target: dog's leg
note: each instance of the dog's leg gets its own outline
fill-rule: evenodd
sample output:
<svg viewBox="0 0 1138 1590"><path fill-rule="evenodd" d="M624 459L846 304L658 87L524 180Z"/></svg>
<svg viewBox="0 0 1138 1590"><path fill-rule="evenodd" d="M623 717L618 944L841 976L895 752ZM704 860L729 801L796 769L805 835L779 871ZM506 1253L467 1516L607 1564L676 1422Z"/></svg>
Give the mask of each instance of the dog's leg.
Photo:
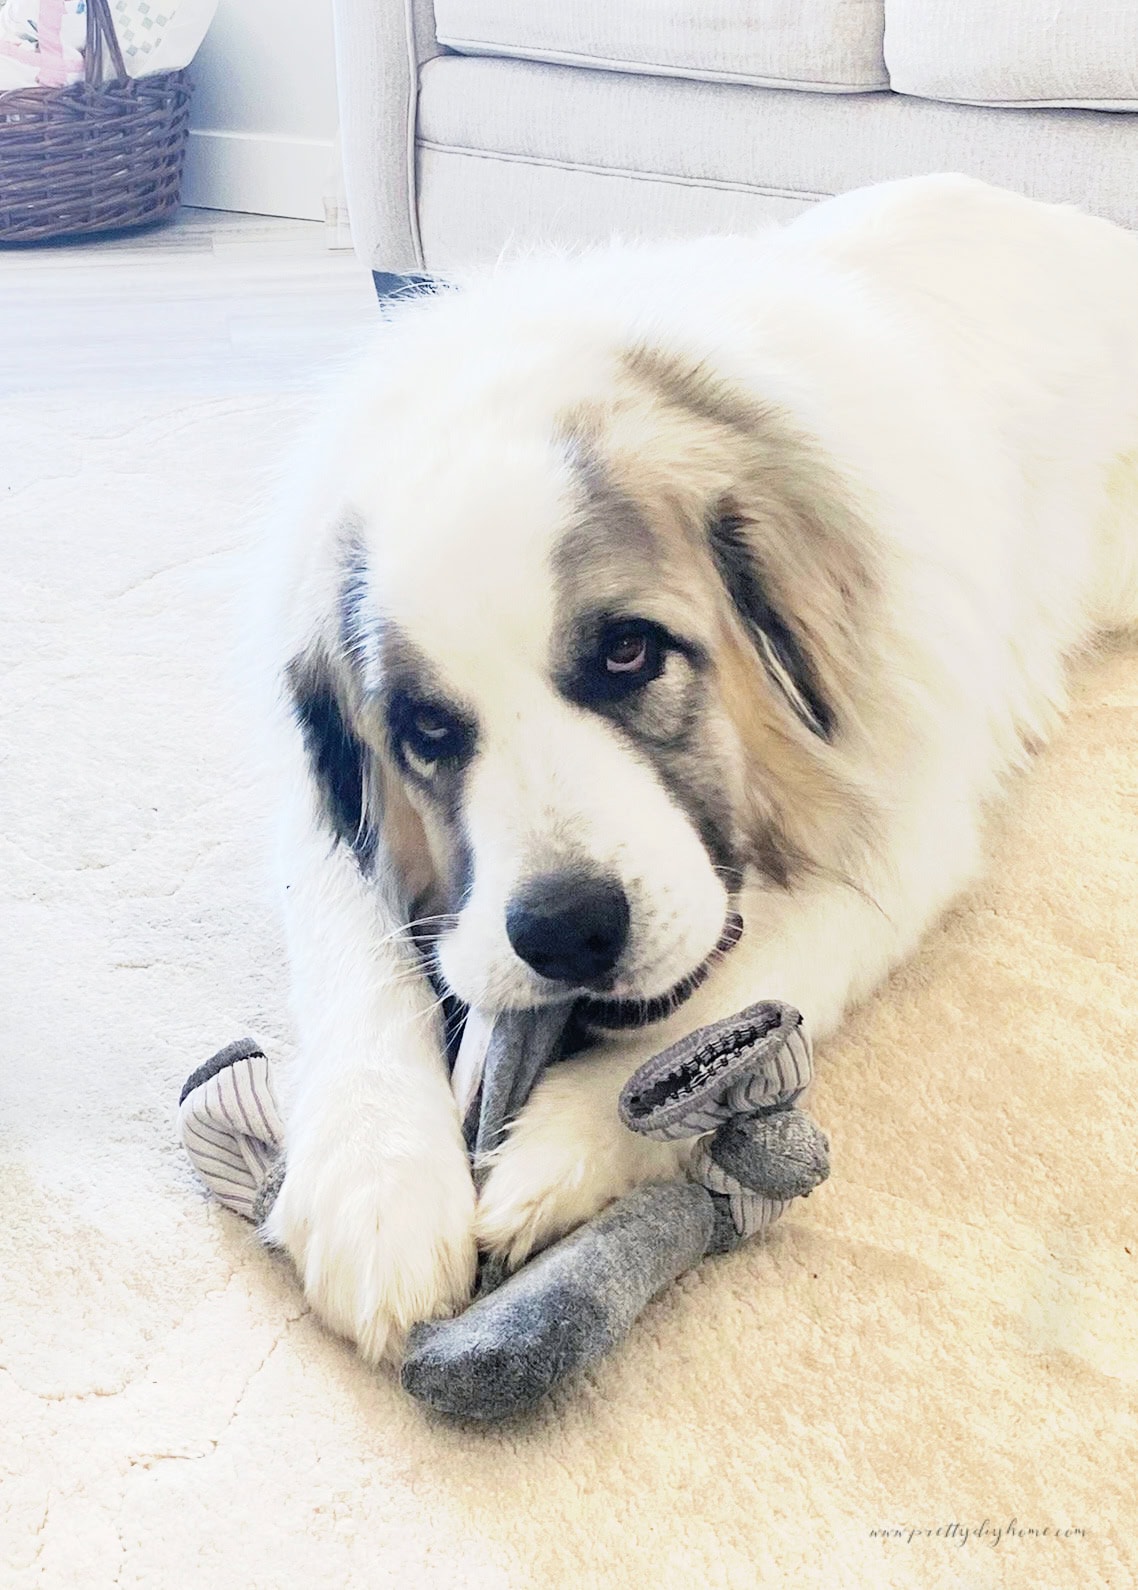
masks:
<svg viewBox="0 0 1138 1590"><path fill-rule="evenodd" d="M666 1022L609 1040L588 1054L553 1067L539 1085L496 1158L478 1203L477 1228L481 1244L513 1265L598 1212L604 1205L642 1182L673 1179L685 1173L692 1144L654 1142L632 1133L619 1121L619 1091L637 1066L684 1034L764 998L783 1000L801 1010L814 1038L833 1032L850 1002L863 996L912 945L923 923L900 924L853 890L824 886L797 897L758 896L744 913L749 926L742 942L701 989Z"/></svg>
<svg viewBox="0 0 1138 1590"><path fill-rule="evenodd" d="M299 1047L286 1114L286 1176L264 1234L291 1254L315 1312L372 1361L398 1356L406 1329L414 1322L452 1312L468 1299L474 1277L473 1185L441 1049L439 1022L431 990L411 947L347 846L335 843L302 803L288 834L286 912Z"/></svg>
<svg viewBox="0 0 1138 1590"><path fill-rule="evenodd" d="M641 1034L604 1045L586 1056L556 1064L538 1085L502 1147L492 1157L492 1168L478 1201L477 1230L481 1246L515 1266L558 1237L584 1223L609 1202L645 1182L674 1180L683 1175L692 1147L687 1142L657 1142L626 1130L618 1116L618 1097L623 1086L636 1067L670 1040L657 1038L663 1028L654 1027L651 1038Z"/></svg>

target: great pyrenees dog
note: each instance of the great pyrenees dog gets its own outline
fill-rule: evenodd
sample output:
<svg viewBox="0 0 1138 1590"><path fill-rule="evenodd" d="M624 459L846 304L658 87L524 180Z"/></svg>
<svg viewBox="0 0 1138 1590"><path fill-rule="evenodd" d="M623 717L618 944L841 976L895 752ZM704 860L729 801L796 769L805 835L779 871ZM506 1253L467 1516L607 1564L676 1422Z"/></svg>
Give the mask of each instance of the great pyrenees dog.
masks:
<svg viewBox="0 0 1138 1590"><path fill-rule="evenodd" d="M635 1066L682 1034L765 996L794 1003L820 1039L889 972L976 872L984 810L1063 710L1065 662L1098 631L1138 619L1138 240L1105 222L949 175L892 183L832 200L777 232L520 261L398 310L342 393L292 501L276 554L275 665L284 691L283 880L298 1046L287 1109L287 1173L265 1234L293 1257L314 1310L372 1360L397 1357L410 1324L463 1306L481 1247L517 1263L640 1182L683 1176L689 1149L633 1137L618 1120L617 1095ZM595 1045L546 1071L476 1194L448 1078L441 993L491 1013L580 995Z"/></svg>

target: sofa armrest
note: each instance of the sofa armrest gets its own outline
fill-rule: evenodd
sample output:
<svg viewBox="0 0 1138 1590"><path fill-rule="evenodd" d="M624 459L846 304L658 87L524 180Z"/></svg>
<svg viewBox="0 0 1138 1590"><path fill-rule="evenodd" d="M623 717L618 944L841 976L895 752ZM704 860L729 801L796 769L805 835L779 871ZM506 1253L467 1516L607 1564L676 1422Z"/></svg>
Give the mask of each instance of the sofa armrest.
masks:
<svg viewBox="0 0 1138 1590"><path fill-rule="evenodd" d="M340 123L346 190L354 244L361 259L371 269L399 273L420 271L423 263L418 231L415 183L415 126L419 71L424 62L443 52L436 39L433 0L333 0Z"/></svg>

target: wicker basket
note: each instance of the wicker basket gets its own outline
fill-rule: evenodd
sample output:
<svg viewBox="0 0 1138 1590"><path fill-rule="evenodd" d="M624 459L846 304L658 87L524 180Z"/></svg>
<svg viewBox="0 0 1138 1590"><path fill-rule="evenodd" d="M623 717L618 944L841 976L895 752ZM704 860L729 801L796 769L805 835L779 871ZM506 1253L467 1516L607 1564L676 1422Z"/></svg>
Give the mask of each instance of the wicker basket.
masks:
<svg viewBox="0 0 1138 1590"><path fill-rule="evenodd" d="M187 138L191 87L184 71L170 71L134 80L128 77L106 0L88 0L84 81L61 88L18 89L0 93L0 243L24 243L139 227L161 220L177 206Z"/></svg>

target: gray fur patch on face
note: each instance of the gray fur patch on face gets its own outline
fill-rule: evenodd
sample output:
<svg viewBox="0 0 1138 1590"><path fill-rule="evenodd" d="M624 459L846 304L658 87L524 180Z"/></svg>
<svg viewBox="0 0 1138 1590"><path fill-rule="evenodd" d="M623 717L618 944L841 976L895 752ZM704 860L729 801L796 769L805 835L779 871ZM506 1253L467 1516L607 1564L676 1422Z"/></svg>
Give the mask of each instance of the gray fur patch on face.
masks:
<svg viewBox="0 0 1138 1590"><path fill-rule="evenodd" d="M584 508L557 563L567 621L598 588L615 609L699 629L710 667L699 714L708 759L700 766L700 750L671 769L652 758L693 817L731 805L729 828L746 863L779 887L818 871L841 877L874 840L876 817L846 766L867 742L868 713L877 703L872 642L880 624L875 535L840 472L791 414L723 378L711 363L686 360L642 344L619 357L617 393L608 404L579 408L566 418L566 430L589 465L580 471ZM737 774L730 799L724 762ZM701 737L690 728L683 738L694 747ZM629 734L643 752L652 745Z"/></svg>
<svg viewBox="0 0 1138 1590"><path fill-rule="evenodd" d="M371 764L369 810L374 813L377 830L370 849L395 869L397 851L413 895L412 911L458 911L472 884L472 856L462 817L465 774L477 745L477 722L468 704L454 699L423 652L397 623L378 609L372 597L362 523L352 515L345 520L338 616L339 671L345 683L345 717L350 716L354 738ZM408 747L412 739L418 747L418 755Z"/></svg>
<svg viewBox="0 0 1138 1590"><path fill-rule="evenodd" d="M685 601L681 570L636 504L609 481L596 458L580 447L573 450L581 484L581 508L576 521L561 539L554 553L555 616L552 640L551 674L562 697L609 720L637 756L648 762L699 835L713 865L725 871L738 870L734 822L711 719L713 700L708 651L691 627L693 593L689 583ZM605 635L615 626L643 620L661 657L659 671L643 686L616 696L607 692L601 655Z"/></svg>
<svg viewBox="0 0 1138 1590"><path fill-rule="evenodd" d="M762 409L745 395L734 390L701 367L690 365L647 345L641 345L625 352L621 360L624 370L638 383L653 390L662 401L684 410L697 419L741 433L745 437L753 437Z"/></svg>
<svg viewBox="0 0 1138 1590"><path fill-rule="evenodd" d="M471 707L448 690L423 652L394 621L385 618L380 627L378 674L381 683L368 702L370 720L384 740L386 754L420 817L437 860L442 860L442 894L448 911L457 911L471 889L472 858L463 818L466 776L477 749L479 723Z"/></svg>
<svg viewBox="0 0 1138 1590"><path fill-rule="evenodd" d="M589 443L582 436L571 433L563 440L582 495L582 512L570 535L563 540L557 551L558 569L567 569L575 560L595 578L607 560L614 576L622 575L630 563L641 573L654 569L660 573L661 546L640 506L611 480ZM619 558L612 554L619 549Z"/></svg>
<svg viewBox="0 0 1138 1590"><path fill-rule="evenodd" d="M709 547L731 601L750 632L765 670L805 726L822 739L836 739L852 705L845 692L856 677L879 588L874 566L875 537L822 448L783 410L737 389L704 364L692 364L643 345L624 354L622 367L663 409L685 414L710 445L717 430L733 484L719 501L704 505Z"/></svg>

